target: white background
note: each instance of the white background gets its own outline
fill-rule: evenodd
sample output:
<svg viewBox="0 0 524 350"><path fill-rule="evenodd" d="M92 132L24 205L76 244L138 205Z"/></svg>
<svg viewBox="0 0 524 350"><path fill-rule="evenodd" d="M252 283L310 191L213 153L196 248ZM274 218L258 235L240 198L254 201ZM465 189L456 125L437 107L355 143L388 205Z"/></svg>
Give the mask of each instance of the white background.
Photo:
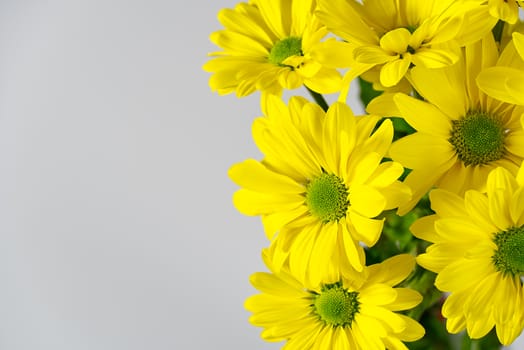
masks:
<svg viewBox="0 0 524 350"><path fill-rule="evenodd" d="M208 74L200 70L208 52L218 50L207 40L210 32L221 28L215 17L221 7L233 7L236 1L110 0L0 0L0 350L71 350L276 349L280 346L260 341L259 330L249 325L242 305L245 298L255 292L248 284L249 274L264 269L260 260L260 249L267 245L258 219L240 216L232 207L230 198L235 188L225 174L230 165L249 157L260 157L250 138L251 120L259 115L258 94L238 101L234 96L220 97L210 92L207 84Z"/></svg>

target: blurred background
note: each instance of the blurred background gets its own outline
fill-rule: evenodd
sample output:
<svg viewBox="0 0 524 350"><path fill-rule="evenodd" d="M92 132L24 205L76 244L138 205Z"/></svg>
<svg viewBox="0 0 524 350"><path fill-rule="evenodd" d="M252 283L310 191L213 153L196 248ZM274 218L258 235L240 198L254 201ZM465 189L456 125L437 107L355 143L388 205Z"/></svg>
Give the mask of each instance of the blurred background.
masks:
<svg viewBox="0 0 524 350"><path fill-rule="evenodd" d="M208 90L208 74L200 70L208 52L217 50L207 39L210 33L221 28L215 17L220 8L234 6L237 1L108 0L0 0L0 350L69 350L278 349L281 345L265 343L259 338L260 330L249 325L242 301L256 291L248 283L249 274L265 269L260 260L260 250L267 245L259 220L238 215L230 201L236 187L227 179L227 169L235 162L259 155L250 138L251 120L260 114L257 94L240 100L233 96L220 97ZM352 109L361 111L359 104L353 100Z"/></svg>

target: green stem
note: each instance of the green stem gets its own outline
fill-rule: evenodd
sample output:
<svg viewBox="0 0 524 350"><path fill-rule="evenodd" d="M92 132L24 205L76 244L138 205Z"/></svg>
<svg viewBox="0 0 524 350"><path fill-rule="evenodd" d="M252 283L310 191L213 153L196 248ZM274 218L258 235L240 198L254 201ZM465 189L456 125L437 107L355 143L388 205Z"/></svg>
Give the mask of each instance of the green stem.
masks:
<svg viewBox="0 0 524 350"><path fill-rule="evenodd" d="M494 37L497 42L500 42L501 40L504 29L505 22L501 20L499 20L493 28L492 31Z"/></svg>
<svg viewBox="0 0 524 350"><path fill-rule="evenodd" d="M312 90L306 86L304 85L307 90L318 105L325 111L327 111L329 107L329 106L326 101L322 95Z"/></svg>

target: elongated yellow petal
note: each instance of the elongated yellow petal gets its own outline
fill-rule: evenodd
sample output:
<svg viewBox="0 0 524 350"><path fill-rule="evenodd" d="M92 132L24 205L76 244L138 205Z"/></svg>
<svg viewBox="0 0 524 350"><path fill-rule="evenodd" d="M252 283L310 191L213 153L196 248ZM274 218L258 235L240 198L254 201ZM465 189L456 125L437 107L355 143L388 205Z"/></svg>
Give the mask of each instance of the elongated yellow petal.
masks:
<svg viewBox="0 0 524 350"><path fill-rule="evenodd" d="M435 106L426 102L419 100L404 94L396 94L393 98L401 114L410 125L418 131L437 136L448 138L451 130L452 129L451 120Z"/></svg>
<svg viewBox="0 0 524 350"><path fill-rule="evenodd" d="M351 5L350 3L344 0L319 0L318 5L317 14L320 20L335 34L336 34L350 42L355 42L361 44L373 44L378 43L379 39L377 34L362 20L359 10ZM351 23L351 26L347 26L346 23Z"/></svg>
<svg viewBox="0 0 524 350"><path fill-rule="evenodd" d="M421 48L415 52L412 56L412 61L415 65L430 69L441 68L446 67L452 65L458 61L459 57L455 53L448 50L431 48L432 49Z"/></svg>
<svg viewBox="0 0 524 350"><path fill-rule="evenodd" d="M362 241L370 247L374 245L377 241L380 236L383 227L384 221L383 219L371 219L363 216L354 211L350 210L349 213L349 218L352 224L358 232L362 237Z"/></svg>
<svg viewBox="0 0 524 350"><path fill-rule="evenodd" d="M514 104L519 104L524 105L524 93L518 89L519 79L521 82L524 78L524 72L510 67L491 67L482 71L477 78L477 82L480 89L490 96L499 100ZM512 78L516 80L511 89L508 83Z"/></svg>
<svg viewBox="0 0 524 350"><path fill-rule="evenodd" d="M386 205L386 199L380 192L369 186L363 185L356 185L351 187L349 198L351 205L351 209L362 215L368 217L374 217L381 213L384 209Z"/></svg>
<svg viewBox="0 0 524 350"><path fill-rule="evenodd" d="M233 202L238 211L246 215L258 215L269 214L281 211L286 212L291 211L295 212L295 209L303 205L304 201L303 196L291 195L287 194L287 195L263 193L253 191L246 189L240 189L233 195Z"/></svg>
<svg viewBox="0 0 524 350"><path fill-rule="evenodd" d="M239 185L251 190L269 193L293 193L297 194L306 192L304 186L283 175L279 174L268 169L258 161L251 159L249 159L241 163L238 163L231 167L228 172L229 177Z"/></svg>
<svg viewBox="0 0 524 350"><path fill-rule="evenodd" d="M401 58L388 62L381 68L380 73L380 83L386 87L391 87L395 85L403 78L411 64L412 60L411 58L412 56L408 53Z"/></svg>
<svg viewBox="0 0 524 350"><path fill-rule="evenodd" d="M409 39L411 35L409 31L405 28L398 28L393 30L389 31L381 37L380 42L380 47L390 54L401 54L406 52L409 44Z"/></svg>
<svg viewBox="0 0 524 350"><path fill-rule="evenodd" d="M414 290L407 288L396 288L395 290L397 293L397 297L394 302L387 304L387 308L392 311L398 311L410 309L416 306L422 302L423 298L421 294Z"/></svg>

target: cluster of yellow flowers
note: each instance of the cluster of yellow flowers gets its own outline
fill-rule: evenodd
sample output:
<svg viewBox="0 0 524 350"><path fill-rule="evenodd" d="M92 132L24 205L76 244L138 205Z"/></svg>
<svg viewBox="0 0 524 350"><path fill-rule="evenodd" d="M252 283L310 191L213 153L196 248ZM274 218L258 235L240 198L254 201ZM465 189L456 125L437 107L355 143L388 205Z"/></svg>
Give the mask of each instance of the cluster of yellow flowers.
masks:
<svg viewBox="0 0 524 350"><path fill-rule="evenodd" d="M235 92L239 98L260 90L263 116L253 120L253 139L264 156L262 160L249 159L232 166L228 176L241 187L234 195L235 208L247 215L261 216L269 244L262 254L270 272L255 273L250 281L262 293L249 298L244 306L253 313L250 322L265 329L261 336L268 341L285 341L285 350L330 349L408 349L405 343L423 338L425 331L412 309L426 299L406 281L417 264L436 275L434 285L445 299L441 310L449 333L465 331L473 339L485 337L494 327L499 342L507 346L517 338L524 328L524 47L524 27L519 20L520 0L251 0L220 11L217 17L225 28L210 35L211 41L221 48L203 67L212 74L208 84L221 95ZM396 219L413 212L429 192L431 213L417 219L409 229L424 251L409 250L368 266L365 259L384 234L390 212L396 210ZM367 115L355 116L346 102L350 82L357 78L370 83L379 94L366 106ZM286 105L281 92L303 86L311 93L314 103L301 96L292 96ZM398 138L393 120L402 118L412 130ZM338 101L328 106L321 94L338 93Z"/></svg>

